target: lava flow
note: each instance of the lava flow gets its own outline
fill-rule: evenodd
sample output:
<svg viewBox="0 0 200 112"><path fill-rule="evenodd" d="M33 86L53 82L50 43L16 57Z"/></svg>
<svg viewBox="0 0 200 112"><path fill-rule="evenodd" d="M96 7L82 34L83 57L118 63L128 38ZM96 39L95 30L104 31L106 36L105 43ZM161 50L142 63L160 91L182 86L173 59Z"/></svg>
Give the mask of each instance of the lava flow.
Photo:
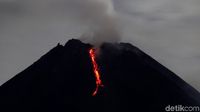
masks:
<svg viewBox="0 0 200 112"><path fill-rule="evenodd" d="M96 88L92 95L93 96L95 96L97 94L99 87L103 87L102 80L101 82L100 75L98 67L98 63L97 65L95 58L96 58L95 51L95 49L91 48L89 51L90 57L92 61L93 66L93 70L96 80Z"/></svg>

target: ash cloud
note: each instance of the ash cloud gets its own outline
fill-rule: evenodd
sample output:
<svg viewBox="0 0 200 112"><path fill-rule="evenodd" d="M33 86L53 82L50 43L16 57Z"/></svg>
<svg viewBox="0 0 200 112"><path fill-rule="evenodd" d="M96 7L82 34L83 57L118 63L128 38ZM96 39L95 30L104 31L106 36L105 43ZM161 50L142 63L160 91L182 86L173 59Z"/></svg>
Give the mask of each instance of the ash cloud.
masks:
<svg viewBox="0 0 200 112"><path fill-rule="evenodd" d="M117 24L118 23L118 19L117 14L114 9L113 2L112 0L57 0L59 1L51 0L43 0L45 1L37 0L32 2L28 0L28 2L23 1L24 6L27 6L31 4L32 9L35 9L30 12L37 14L47 13L47 17L49 15L55 14L55 16L66 18L74 22L86 27L86 29L82 34L79 39L83 40L82 41L97 45L101 44L103 42L118 42L120 39L119 28ZM34 7L38 7L39 6L38 10ZM34 12L38 11L37 12L37 13Z"/></svg>
<svg viewBox="0 0 200 112"><path fill-rule="evenodd" d="M75 0L77 5L77 3L80 3L82 7L83 6L80 10L79 8L80 13L85 14L81 17L80 18L82 22L86 22L89 26L89 27L88 31L83 34L80 39L87 42L88 40L88 42L98 46L100 44L103 42L118 42L120 39L119 29L117 23L117 16L114 10L113 4L111 0L85 0L83 3L82 0Z"/></svg>

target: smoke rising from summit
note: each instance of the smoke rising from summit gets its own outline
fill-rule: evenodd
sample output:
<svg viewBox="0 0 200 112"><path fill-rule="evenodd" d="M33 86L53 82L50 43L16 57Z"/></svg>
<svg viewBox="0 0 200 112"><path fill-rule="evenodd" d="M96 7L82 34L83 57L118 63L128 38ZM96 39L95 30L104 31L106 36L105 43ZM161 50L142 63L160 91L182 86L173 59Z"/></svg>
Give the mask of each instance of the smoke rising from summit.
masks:
<svg viewBox="0 0 200 112"><path fill-rule="evenodd" d="M76 2L80 3L82 7L83 5L83 9L80 10L80 13L86 14L84 16L79 19L85 18L84 19L80 21L85 22L89 21L88 22L89 28L87 32L86 32L81 36L81 40L85 40L89 42L90 43L97 45L101 44L103 42L116 42L120 40L120 38L117 25L117 16L114 10L113 4L111 0L85 0L85 2L83 2L80 0L76 0Z"/></svg>

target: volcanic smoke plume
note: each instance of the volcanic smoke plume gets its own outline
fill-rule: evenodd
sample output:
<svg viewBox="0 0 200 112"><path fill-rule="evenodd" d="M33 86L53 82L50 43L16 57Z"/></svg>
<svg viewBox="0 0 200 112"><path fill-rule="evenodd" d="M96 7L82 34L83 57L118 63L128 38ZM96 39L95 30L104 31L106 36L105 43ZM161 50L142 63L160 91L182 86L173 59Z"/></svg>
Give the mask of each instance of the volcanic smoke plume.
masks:
<svg viewBox="0 0 200 112"><path fill-rule="evenodd" d="M87 14L80 17L82 18L78 21L81 21L82 23L86 22L89 27L89 28L88 32L87 32L80 37L81 40L91 43L94 45L99 46L101 43L106 42L118 42L120 39L119 28L117 24L118 22L117 18L117 14L115 13L113 5L112 0L84 0L84 2L81 0L76 0L74 1L77 5L78 3L85 8L81 8L81 10L77 10L84 14ZM75 11L74 13L76 13ZM88 21L90 22L87 22Z"/></svg>
<svg viewBox="0 0 200 112"><path fill-rule="evenodd" d="M139 49L127 43L117 43L119 44L104 43L99 47L100 53L97 58L94 52L93 45L81 43L81 41L72 39L67 42L65 46L58 45L42 57L36 62L0 87L0 110L4 112L36 112L40 111L49 112L107 112L164 112L167 105L200 106L200 94L193 88L175 74L163 66Z"/></svg>

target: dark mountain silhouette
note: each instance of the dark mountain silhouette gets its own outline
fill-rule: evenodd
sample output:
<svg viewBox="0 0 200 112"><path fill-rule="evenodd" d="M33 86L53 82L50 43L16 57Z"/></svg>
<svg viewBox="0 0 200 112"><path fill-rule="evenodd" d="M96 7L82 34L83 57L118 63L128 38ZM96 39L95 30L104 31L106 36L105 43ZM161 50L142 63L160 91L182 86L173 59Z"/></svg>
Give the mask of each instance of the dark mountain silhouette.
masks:
<svg viewBox="0 0 200 112"><path fill-rule="evenodd" d="M67 42L65 46L58 45L32 65L1 86L0 89L0 111L3 112L164 112L166 106L171 105L196 106L200 106L200 94L194 89L180 78L146 54L130 44L124 43L115 44L107 43L102 44L100 48L100 53L97 62L99 66L104 87L99 90L97 96L91 96L95 88L95 80L91 60L88 51L93 46L89 44L85 44L78 40L72 39Z"/></svg>

